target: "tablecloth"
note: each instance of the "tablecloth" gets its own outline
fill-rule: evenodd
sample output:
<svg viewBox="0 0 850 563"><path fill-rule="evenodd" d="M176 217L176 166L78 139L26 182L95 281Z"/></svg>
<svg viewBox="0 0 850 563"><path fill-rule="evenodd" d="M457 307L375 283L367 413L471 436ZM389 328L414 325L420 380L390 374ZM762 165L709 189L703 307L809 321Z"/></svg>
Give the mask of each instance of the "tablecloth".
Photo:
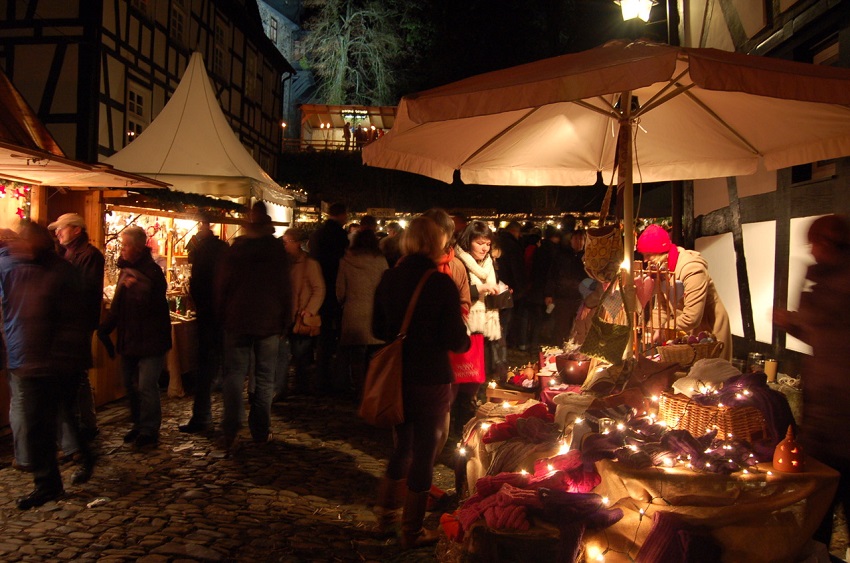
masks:
<svg viewBox="0 0 850 563"><path fill-rule="evenodd" d="M736 473L729 476L697 473L683 467L634 469L614 461L603 460L596 463L603 481L594 491L609 499L610 506L622 508L625 515L617 524L601 532L586 536L585 544L591 551L602 550L608 563L633 560L649 534L654 513L661 510L672 511L687 518L688 523L708 528L723 548L723 561L732 562L752 561L795 562L826 512L837 487L839 473L812 458L807 458L807 471L800 473L782 473L772 469L771 464L758 464L758 472Z"/></svg>

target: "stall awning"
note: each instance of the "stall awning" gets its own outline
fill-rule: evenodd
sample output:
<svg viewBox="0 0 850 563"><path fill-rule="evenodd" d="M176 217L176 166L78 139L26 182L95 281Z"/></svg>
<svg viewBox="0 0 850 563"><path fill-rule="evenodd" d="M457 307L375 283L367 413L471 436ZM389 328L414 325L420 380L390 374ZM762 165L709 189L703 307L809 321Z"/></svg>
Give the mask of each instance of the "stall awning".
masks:
<svg viewBox="0 0 850 563"><path fill-rule="evenodd" d="M0 179L34 185L80 188L116 188L133 187L166 188L167 183L115 169L111 166L102 164L90 164L67 158L53 137L5 74L0 71Z"/></svg>
<svg viewBox="0 0 850 563"><path fill-rule="evenodd" d="M125 172L103 164L89 164L59 156L42 150L27 148L0 140L0 178L11 181L36 185L76 188L130 188L134 187L153 188L167 188L168 184L142 176Z"/></svg>

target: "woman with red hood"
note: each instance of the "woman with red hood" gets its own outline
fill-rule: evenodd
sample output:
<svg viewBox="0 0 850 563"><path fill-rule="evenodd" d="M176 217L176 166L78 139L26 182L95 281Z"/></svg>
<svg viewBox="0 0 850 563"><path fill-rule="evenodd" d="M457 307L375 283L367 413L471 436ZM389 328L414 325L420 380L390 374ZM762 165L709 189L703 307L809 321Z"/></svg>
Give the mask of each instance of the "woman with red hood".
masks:
<svg viewBox="0 0 850 563"><path fill-rule="evenodd" d="M709 273L707 263L699 252L682 248L673 244L667 231L659 225L650 225L643 232L637 242L637 249L648 263L673 272L676 282L681 282L683 290L680 295L676 295L676 303L668 308L662 307L662 311L675 310L676 329L695 335L703 331L712 333L717 341L724 342L722 357L728 360L732 358L732 341L728 314L722 302ZM662 312L661 327L667 321Z"/></svg>

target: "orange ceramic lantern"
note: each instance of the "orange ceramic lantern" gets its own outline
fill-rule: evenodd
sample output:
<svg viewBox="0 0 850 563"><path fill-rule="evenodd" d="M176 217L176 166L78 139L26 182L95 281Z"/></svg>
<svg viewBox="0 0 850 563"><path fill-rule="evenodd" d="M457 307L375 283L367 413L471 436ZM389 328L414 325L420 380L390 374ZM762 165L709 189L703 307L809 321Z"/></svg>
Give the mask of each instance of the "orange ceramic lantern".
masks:
<svg viewBox="0 0 850 563"><path fill-rule="evenodd" d="M789 426L785 439L778 444L775 450L773 460L773 468L779 471L793 473L796 472L801 472L805 470L805 461L804 456L796 440L791 426Z"/></svg>

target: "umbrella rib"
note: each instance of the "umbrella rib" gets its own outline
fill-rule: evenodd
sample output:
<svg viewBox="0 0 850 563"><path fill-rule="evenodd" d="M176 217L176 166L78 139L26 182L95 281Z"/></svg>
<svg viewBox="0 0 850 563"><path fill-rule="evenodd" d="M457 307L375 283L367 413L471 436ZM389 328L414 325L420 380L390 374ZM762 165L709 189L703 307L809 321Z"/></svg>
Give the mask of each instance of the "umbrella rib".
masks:
<svg viewBox="0 0 850 563"><path fill-rule="evenodd" d="M688 86L682 86L679 82L682 77L688 73L689 69L685 69L678 75L672 79L662 88L639 108L637 113L640 114L644 113L652 109L658 105L665 102L671 98L676 96L683 92L683 91L693 87L693 83ZM678 87L676 91L666 95L662 99L658 99L674 85Z"/></svg>
<svg viewBox="0 0 850 563"><path fill-rule="evenodd" d="M684 91L684 94L730 132L749 148L756 155L763 157L764 155L742 135L724 120L713 110L697 97L689 91Z"/></svg>
<svg viewBox="0 0 850 563"><path fill-rule="evenodd" d="M617 119L618 115L613 112L613 108L608 101L600 96L599 98L604 102L609 104L612 109L612 111L609 111L603 108L600 108L580 99L571 102L582 107L589 110L599 113L604 116L610 118Z"/></svg>
<svg viewBox="0 0 850 563"><path fill-rule="evenodd" d="M458 166L458 170L475 157L513 129L514 128L541 108L537 107L531 109L526 113L510 125L506 127L496 135L490 139L476 150Z"/></svg>

